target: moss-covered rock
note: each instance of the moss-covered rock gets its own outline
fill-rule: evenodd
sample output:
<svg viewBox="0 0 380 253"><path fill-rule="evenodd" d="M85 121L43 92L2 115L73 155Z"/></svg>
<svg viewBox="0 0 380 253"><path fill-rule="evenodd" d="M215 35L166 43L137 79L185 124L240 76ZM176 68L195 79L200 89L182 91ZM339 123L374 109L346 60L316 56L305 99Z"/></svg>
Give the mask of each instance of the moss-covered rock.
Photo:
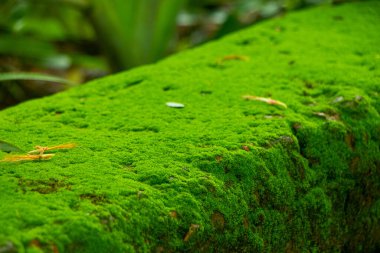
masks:
<svg viewBox="0 0 380 253"><path fill-rule="evenodd" d="M25 103L0 113L0 138L27 151L36 145L51 146L64 143L76 142L78 148L50 151L56 155L49 160L0 164L0 252L176 252L181 251L204 252L364 252L380 250L380 115L380 32L380 1L371 1L315 8L288 15L269 21L196 49L187 51L154 65L143 67L87 84L57 95ZM242 99L244 95L271 97L285 103L288 107L259 101ZM184 103L183 109L168 107L165 103L170 101Z"/></svg>

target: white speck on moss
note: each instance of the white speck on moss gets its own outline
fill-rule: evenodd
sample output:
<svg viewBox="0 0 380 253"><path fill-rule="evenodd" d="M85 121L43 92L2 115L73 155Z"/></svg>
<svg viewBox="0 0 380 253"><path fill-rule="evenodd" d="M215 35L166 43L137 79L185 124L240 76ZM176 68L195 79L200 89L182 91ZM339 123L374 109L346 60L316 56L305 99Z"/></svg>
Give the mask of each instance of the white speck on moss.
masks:
<svg viewBox="0 0 380 253"><path fill-rule="evenodd" d="M168 102L165 104L169 107L176 108L184 108L185 106L184 104L173 102Z"/></svg>

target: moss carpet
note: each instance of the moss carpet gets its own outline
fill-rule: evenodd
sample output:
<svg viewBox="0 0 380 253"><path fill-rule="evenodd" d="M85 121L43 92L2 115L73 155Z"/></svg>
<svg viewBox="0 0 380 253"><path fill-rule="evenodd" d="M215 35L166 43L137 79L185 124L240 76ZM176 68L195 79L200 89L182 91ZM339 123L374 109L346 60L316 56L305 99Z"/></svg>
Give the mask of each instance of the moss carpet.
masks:
<svg viewBox="0 0 380 253"><path fill-rule="evenodd" d="M90 83L53 96L28 102L0 112L0 138L29 152L35 145L50 146L76 142L77 148L45 151L56 155L47 161L0 162L0 252L278 252L374 252L380 249L380 99L380 1L366 1L334 6L323 6L292 13L257 25L198 48L184 52L152 65L142 67ZM283 102L287 107L258 100L243 99L245 95L270 98ZM168 107L167 102L183 103L185 108ZM0 151L0 159L10 154Z"/></svg>

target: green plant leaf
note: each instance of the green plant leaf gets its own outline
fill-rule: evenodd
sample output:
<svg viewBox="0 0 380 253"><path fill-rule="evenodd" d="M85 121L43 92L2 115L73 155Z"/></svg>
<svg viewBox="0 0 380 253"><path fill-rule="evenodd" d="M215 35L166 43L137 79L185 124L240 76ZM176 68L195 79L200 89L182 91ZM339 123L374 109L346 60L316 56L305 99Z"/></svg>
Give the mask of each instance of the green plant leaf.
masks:
<svg viewBox="0 0 380 253"><path fill-rule="evenodd" d="M0 42L0 53L6 55L16 56L29 59L36 60L43 59L50 56L58 54L58 52L52 43L47 42L39 40L34 38L30 38L31 36L16 35L2 34Z"/></svg>
<svg viewBox="0 0 380 253"><path fill-rule="evenodd" d="M0 140L0 150L4 152L20 152L20 153L24 152L23 150L14 145L4 141Z"/></svg>
<svg viewBox="0 0 380 253"><path fill-rule="evenodd" d="M44 74L30 73L19 72L16 72L12 73L0 73L0 82L4 81L17 80L33 80L50 82L66 84L67 85L73 85L75 84L66 79L54 76Z"/></svg>
<svg viewBox="0 0 380 253"><path fill-rule="evenodd" d="M91 0L92 7L88 13L90 22L94 28L98 42L101 43L115 71L123 70L144 64L151 63L161 58L165 55L174 34L176 25L176 17L185 0L142 0L136 1L114 0L105 1L101 0Z"/></svg>

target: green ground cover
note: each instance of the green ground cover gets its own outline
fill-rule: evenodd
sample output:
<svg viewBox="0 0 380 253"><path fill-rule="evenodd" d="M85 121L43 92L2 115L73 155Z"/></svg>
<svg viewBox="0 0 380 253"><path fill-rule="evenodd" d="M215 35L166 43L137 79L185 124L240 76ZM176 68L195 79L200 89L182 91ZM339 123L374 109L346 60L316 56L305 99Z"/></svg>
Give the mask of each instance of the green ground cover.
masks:
<svg viewBox="0 0 380 253"><path fill-rule="evenodd" d="M169 58L157 64L143 67L96 81L57 95L28 102L0 112L0 137L24 150L32 150L35 145L50 146L74 142L79 146L73 149L51 151L56 154L51 160L0 164L0 252L256 252L331 252L335 251L370 252L380 248L380 115L380 35L378 27L380 20L380 1L367 1L335 6L325 6L290 14L231 35L223 39ZM259 101L242 99L244 95L271 97L285 103L288 108ZM170 101L182 103L186 106L181 109L165 106Z"/></svg>

